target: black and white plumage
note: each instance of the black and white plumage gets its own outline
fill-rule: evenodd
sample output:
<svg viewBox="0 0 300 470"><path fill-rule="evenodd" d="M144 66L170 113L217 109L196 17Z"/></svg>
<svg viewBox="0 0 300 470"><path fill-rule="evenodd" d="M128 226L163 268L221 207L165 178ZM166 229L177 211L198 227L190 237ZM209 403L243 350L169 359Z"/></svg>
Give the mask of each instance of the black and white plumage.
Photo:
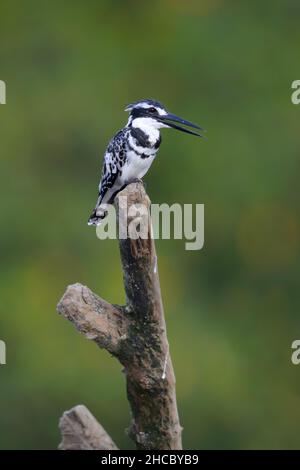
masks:
<svg viewBox="0 0 300 470"><path fill-rule="evenodd" d="M125 186L131 182L142 178L147 172L156 156L161 143L160 129L172 127L178 130L202 137L201 135L175 123L179 123L197 129L201 129L200 127L190 122L169 113L161 103L153 100L142 100L129 105L124 110L131 112L126 126L115 135L110 142L105 152L101 178L99 186L99 194L96 206L89 219L88 225L99 225L106 214L106 205L112 203L117 193Z"/></svg>

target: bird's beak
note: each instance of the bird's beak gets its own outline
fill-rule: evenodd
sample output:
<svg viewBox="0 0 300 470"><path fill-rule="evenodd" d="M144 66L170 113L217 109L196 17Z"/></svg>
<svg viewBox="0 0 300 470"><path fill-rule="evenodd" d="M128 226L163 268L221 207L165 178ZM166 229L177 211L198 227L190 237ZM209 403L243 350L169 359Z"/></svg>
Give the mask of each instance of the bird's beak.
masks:
<svg viewBox="0 0 300 470"><path fill-rule="evenodd" d="M204 131L204 129L197 125L191 122L177 116L173 114L167 113L169 114L159 116L159 118L155 118L168 126L186 133L198 136L199 137L203 137L202 135L196 132L192 131L191 130L176 124L174 123L179 123L192 128Z"/></svg>

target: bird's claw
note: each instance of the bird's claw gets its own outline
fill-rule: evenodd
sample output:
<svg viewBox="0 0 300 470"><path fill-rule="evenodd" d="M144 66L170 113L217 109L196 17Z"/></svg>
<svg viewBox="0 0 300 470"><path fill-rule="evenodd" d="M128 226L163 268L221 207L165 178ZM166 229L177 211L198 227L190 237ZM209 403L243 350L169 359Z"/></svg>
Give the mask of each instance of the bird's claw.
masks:
<svg viewBox="0 0 300 470"><path fill-rule="evenodd" d="M131 181L129 182L132 183L138 183L142 184L145 189L146 189L146 184L143 180L139 178L136 178Z"/></svg>

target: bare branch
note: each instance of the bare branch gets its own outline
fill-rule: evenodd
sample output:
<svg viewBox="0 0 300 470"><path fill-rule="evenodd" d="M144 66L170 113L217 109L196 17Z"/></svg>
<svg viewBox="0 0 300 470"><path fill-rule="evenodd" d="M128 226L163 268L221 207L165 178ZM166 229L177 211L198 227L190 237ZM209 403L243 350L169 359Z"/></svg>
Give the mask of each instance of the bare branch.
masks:
<svg viewBox="0 0 300 470"><path fill-rule="evenodd" d="M61 450L118 450L118 448L104 429L84 405L79 405L63 413L65 414L60 418L59 426L62 437L62 441L58 448Z"/></svg>
<svg viewBox="0 0 300 470"><path fill-rule="evenodd" d="M177 409L175 387L175 377L169 351L157 265L157 259L154 242L151 236L151 220L149 215L148 238L135 240L128 238L119 240L121 257L127 301L127 309L130 313L130 321L127 335L128 339L122 347L122 353L119 358L125 368L127 380L127 395L131 406L133 419L129 432L138 449L181 449L181 429ZM118 196L116 202L117 208L125 195L128 207L141 204L150 209L150 201L141 183L134 183L127 186ZM128 216L128 225L133 221Z"/></svg>
<svg viewBox="0 0 300 470"><path fill-rule="evenodd" d="M130 238L120 239L119 241L127 303L125 307L111 305L80 284L70 285L58 306L58 311L72 322L80 332L117 357L124 367L127 384L127 394L132 412L132 422L128 433L138 449L157 450L178 450L182 449L181 438L181 428L178 417L175 388L175 377L169 351L159 279L154 241L151 237L150 216L149 218L148 237L135 240ZM122 214L122 201L126 200L128 208L134 204L145 205L149 213L150 201L141 183L131 183L116 197L116 204ZM132 222L132 218L128 217L128 225ZM120 216L119 223L123 223Z"/></svg>
<svg viewBox="0 0 300 470"><path fill-rule="evenodd" d="M93 293L89 288L78 283L68 287L57 307L58 312L71 321L79 331L85 335L89 339L93 340L102 348L104 348L117 357L122 337L126 334L127 328L127 319L123 312L121 307L110 304Z"/></svg>

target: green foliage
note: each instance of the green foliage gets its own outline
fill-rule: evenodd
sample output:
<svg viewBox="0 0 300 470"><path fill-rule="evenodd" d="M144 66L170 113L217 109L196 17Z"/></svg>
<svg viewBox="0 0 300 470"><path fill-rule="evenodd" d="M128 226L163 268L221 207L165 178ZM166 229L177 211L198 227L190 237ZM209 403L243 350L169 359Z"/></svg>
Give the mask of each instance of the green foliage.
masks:
<svg viewBox="0 0 300 470"><path fill-rule="evenodd" d="M202 141L165 129L162 148L146 179L152 202L205 203L205 248L199 252L185 252L183 241L157 241L160 274L172 354L176 373L178 402L184 433L184 448L298 448L300 371L290 363L290 344L300 335L298 282L299 276L299 107L290 104L291 82L299 78L300 5L294 0L282 2L201 0L50 2L4 0L1 4L0 55L0 79L7 83L7 104L0 107L1 177L1 301L0 338L7 342L7 365L0 368L1 448L55 448L59 439L57 424L63 410L84 402L122 448L132 446L124 431L130 418L121 368L112 358L76 333L73 327L55 313L55 307L67 285L78 280L114 303L125 302L117 242L98 240L86 221L95 201L102 155L109 138L127 120L122 108L133 100L152 97L165 103L172 111L208 128L208 139Z"/></svg>

